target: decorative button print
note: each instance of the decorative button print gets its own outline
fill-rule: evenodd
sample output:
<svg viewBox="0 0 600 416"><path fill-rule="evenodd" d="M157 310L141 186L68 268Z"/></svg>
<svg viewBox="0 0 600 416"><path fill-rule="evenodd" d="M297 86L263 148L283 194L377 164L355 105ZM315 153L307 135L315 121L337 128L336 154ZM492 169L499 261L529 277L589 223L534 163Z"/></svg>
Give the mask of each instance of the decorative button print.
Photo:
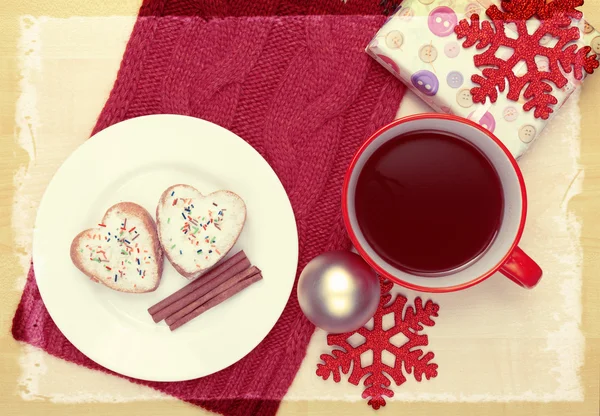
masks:
<svg viewBox="0 0 600 416"><path fill-rule="evenodd" d="M428 96L433 96L437 94L439 87L439 82L436 76L430 71L426 70L422 70L412 74L411 81L414 87L420 92Z"/></svg>
<svg viewBox="0 0 600 416"><path fill-rule="evenodd" d="M454 41L451 41L446 44L444 48L444 52L447 57L452 58L456 58L459 54L461 49L459 43Z"/></svg>
<svg viewBox="0 0 600 416"><path fill-rule="evenodd" d="M380 54L376 54L377 58L382 61L387 68L392 70L395 74L400 75L400 69L396 63L396 62L392 60L392 59L385 55Z"/></svg>
<svg viewBox="0 0 600 416"><path fill-rule="evenodd" d="M388 47L392 49L397 49L401 47L404 42L404 38L403 34L399 31L397 30L393 30L387 34L385 40L387 47Z"/></svg>
<svg viewBox="0 0 600 416"><path fill-rule="evenodd" d="M458 22L458 19L454 11L450 8L446 6L441 6L436 8L429 14L428 21L428 25L431 32L437 36L443 37L449 36L454 33L454 29Z"/></svg>
<svg viewBox="0 0 600 416"><path fill-rule="evenodd" d="M488 130L493 133L495 129L496 125L496 123L495 119L491 113L487 112L484 114L480 120L473 120L472 117L474 113L475 112L473 112L469 114L467 118L475 122Z"/></svg>
<svg viewBox="0 0 600 416"><path fill-rule="evenodd" d="M530 143L534 138L537 132L535 127L530 125L525 125L520 128L519 133L519 139L524 143Z"/></svg>
<svg viewBox="0 0 600 416"><path fill-rule="evenodd" d="M511 122L516 121L518 117L518 110L513 106L509 106L504 109L503 113L503 117L505 121Z"/></svg>
<svg viewBox="0 0 600 416"><path fill-rule="evenodd" d="M398 11L397 15L400 19L405 20L410 20L414 15L414 11L409 7L403 7Z"/></svg>
<svg viewBox="0 0 600 416"><path fill-rule="evenodd" d="M451 71L447 76L447 81L448 85L452 88L459 88L463 85L464 79L463 75L460 72L456 71Z"/></svg>
<svg viewBox="0 0 600 416"><path fill-rule="evenodd" d="M437 58L438 56L438 52L434 45L428 44L426 44L421 47L419 51L419 57L422 61L426 63L430 63L434 62Z"/></svg>
<svg viewBox="0 0 600 416"><path fill-rule="evenodd" d="M465 18L470 19L473 14L478 14L482 11L482 7L477 3L470 3L466 6L465 11Z"/></svg>
<svg viewBox="0 0 600 416"><path fill-rule="evenodd" d="M470 89L463 89L457 92L457 104L462 107L464 108L468 108L474 105L472 98L472 95Z"/></svg>
<svg viewBox="0 0 600 416"><path fill-rule="evenodd" d="M600 55L600 36L596 36L598 37L593 38L590 45L593 51L598 55Z"/></svg>

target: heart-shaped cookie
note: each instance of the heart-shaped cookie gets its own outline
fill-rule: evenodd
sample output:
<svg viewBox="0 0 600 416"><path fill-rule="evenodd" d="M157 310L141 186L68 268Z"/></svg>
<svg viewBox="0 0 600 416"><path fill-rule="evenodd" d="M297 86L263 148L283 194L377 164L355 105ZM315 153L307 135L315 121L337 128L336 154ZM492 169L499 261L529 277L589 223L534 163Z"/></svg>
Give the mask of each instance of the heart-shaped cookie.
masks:
<svg viewBox="0 0 600 416"><path fill-rule="evenodd" d="M226 255L236 242L243 228L246 217L246 207L244 201L235 193L228 191L218 191L205 196L193 187L188 185L178 184L170 187L163 193L158 204L156 215L158 232L160 243L168 259L178 272L188 279L194 279L213 266Z"/></svg>
<svg viewBox="0 0 600 416"><path fill-rule="evenodd" d="M75 237L71 245L70 255L75 266L90 278L107 286L112 289L124 292L141 293L154 291L159 285L163 268L163 260L155 224L151 216L142 206L129 202L123 202L115 205L107 210L98 228L89 229L82 232Z"/></svg>

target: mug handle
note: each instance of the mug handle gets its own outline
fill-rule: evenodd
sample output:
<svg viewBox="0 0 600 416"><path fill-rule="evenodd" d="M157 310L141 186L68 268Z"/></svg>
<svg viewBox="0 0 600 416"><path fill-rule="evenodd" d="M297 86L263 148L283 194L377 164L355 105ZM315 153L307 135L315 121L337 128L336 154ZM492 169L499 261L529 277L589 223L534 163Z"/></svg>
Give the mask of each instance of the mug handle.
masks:
<svg viewBox="0 0 600 416"><path fill-rule="evenodd" d="M511 254L507 261L501 266L500 271L503 274L511 280L521 286L528 289L535 287L542 277L542 270L538 264L533 260L522 250L518 247L516 247Z"/></svg>

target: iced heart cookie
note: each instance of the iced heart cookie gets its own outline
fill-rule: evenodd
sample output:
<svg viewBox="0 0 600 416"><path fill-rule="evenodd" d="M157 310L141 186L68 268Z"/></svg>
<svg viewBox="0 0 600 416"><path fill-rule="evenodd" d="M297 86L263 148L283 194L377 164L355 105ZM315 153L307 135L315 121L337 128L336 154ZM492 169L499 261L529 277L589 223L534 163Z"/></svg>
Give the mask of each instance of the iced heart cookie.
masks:
<svg viewBox="0 0 600 416"><path fill-rule="evenodd" d="M164 191L158 203L156 215L159 241L168 259L178 272L188 279L196 278L223 258L234 245L243 229L246 217L246 207L244 202L239 196L232 192L223 190L205 196L192 186L179 184L170 187Z"/></svg>
<svg viewBox="0 0 600 416"><path fill-rule="evenodd" d="M86 275L96 281L118 291L136 293L153 292L159 285L163 268L163 260L155 225L151 216L142 206L129 202L123 202L115 205L107 210L98 228L89 229L82 232L75 237L71 245L70 254L74 265Z"/></svg>

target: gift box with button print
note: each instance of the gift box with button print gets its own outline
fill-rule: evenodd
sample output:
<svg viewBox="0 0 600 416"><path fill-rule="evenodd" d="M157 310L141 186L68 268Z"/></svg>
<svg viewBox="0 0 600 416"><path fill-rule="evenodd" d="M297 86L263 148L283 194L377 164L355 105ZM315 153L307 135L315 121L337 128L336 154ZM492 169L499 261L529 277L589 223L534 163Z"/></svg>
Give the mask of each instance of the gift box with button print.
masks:
<svg viewBox="0 0 600 416"><path fill-rule="evenodd" d="M389 70L436 111L461 116L476 122L494 133L517 158L523 155L551 119L582 82L587 73L591 73L599 66L596 54L600 54L600 33L584 20L576 9L584 0L404 0L401 6L386 22L366 48L367 53Z"/></svg>

